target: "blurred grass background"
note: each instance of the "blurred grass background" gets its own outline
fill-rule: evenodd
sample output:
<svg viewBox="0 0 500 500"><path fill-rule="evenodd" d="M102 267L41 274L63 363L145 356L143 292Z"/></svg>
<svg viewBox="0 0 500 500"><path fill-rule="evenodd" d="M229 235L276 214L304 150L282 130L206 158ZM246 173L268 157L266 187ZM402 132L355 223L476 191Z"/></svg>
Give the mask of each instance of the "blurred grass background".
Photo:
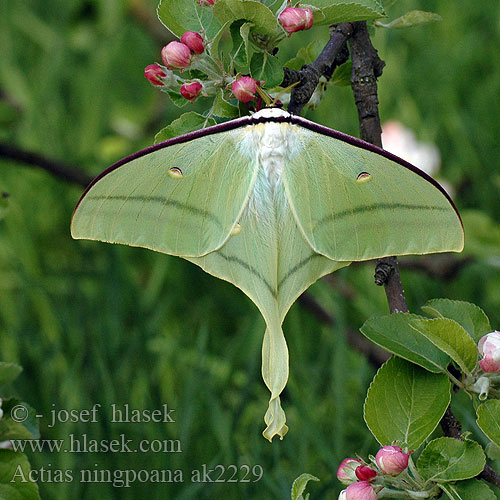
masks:
<svg viewBox="0 0 500 500"><path fill-rule="evenodd" d="M284 325L290 351L290 380L283 398L290 430L284 441L270 444L261 437L268 394L260 376L260 353L264 324L253 304L237 289L206 274L188 262L140 249L71 240L69 233L70 216L82 189L39 170L0 159L0 190L10 194L8 209L0 223L0 359L19 363L25 368L14 391L46 416L54 408L91 408L95 402L103 405L98 424L67 423L48 428L48 418L40 423L43 439L87 434L89 439L110 439L126 433L128 439L181 439L182 454L122 454L30 453L33 468L72 469L76 478L80 469L183 469L185 482L177 484L134 483L130 488L118 488L106 483L40 483L42 499L98 498L127 500L144 498L207 499L287 499L292 480L306 470L322 479L309 488L311 499L334 499L340 488L335 478L336 467L346 455L375 453L378 447L362 422L362 402L375 368L346 344L346 331L358 328L370 315L387 313L384 291L373 285L373 264L351 266L320 282L310 291L335 320L334 327L324 325L299 303L293 306ZM143 68L157 59L170 34L155 19L156 0L31 0L0 3L0 140L54 158L94 175L116 160L152 143L155 132L185 110L203 110L203 100L180 111L143 78ZM473 260L447 281L413 270L401 271L409 305L414 312L429 298L446 297L474 302L485 310L494 326L500 326L500 231L497 225L500 206L500 128L498 124L500 89L500 4L495 0L475 2L399 0L389 12L391 19L411 9L431 10L443 16L443 22L408 30L378 31L373 41L387 65L380 81L380 110L383 121L396 118L414 131L419 139L436 143L442 154L441 176L455 186L455 202L465 215L468 242L466 250ZM357 116L350 88L330 88L321 106L306 117L357 136ZM192 469L242 463L263 465L264 475L258 483L190 483ZM160 408L163 402L176 409L176 424L110 424L110 405L129 403L131 408ZM319 32L296 33L281 50L291 56ZM464 417L464 427L473 429L473 422Z"/></svg>

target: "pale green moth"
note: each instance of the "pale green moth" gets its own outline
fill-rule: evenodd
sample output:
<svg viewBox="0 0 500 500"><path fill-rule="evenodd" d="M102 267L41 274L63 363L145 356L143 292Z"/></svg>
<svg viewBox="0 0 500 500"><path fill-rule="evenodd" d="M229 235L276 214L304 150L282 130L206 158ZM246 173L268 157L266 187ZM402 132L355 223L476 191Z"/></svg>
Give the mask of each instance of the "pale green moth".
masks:
<svg viewBox="0 0 500 500"><path fill-rule="evenodd" d="M445 191L427 175L404 161L374 146L275 108L266 108L254 114L168 140L120 161L98 176L86 190L74 212L71 229L73 237L138 246L185 258L211 274L232 283L244 291L258 307L267 325L262 348L262 376L271 394L263 435L270 440L276 435L283 437L287 431L286 420L279 397L288 379L288 352L281 326L287 311L298 296L320 277L357 261L393 255L420 254L462 250L464 240L462 224L456 209Z"/></svg>

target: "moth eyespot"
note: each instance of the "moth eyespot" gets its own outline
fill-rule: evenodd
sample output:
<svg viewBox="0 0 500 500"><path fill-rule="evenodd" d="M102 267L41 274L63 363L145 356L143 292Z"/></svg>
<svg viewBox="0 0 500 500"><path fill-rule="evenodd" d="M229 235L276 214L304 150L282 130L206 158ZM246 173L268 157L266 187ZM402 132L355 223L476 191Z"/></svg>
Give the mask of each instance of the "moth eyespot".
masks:
<svg viewBox="0 0 500 500"><path fill-rule="evenodd" d="M183 178L183 174L180 168L176 167L171 167L168 172L169 176L175 179L179 179Z"/></svg>
<svg viewBox="0 0 500 500"><path fill-rule="evenodd" d="M370 173L366 172L361 172L357 177L356 182L359 183L365 183L370 181L372 177Z"/></svg>
<svg viewBox="0 0 500 500"><path fill-rule="evenodd" d="M232 229L230 234L232 235L230 236L235 236L241 233L242 229L241 225L238 223L236 223L234 227Z"/></svg>

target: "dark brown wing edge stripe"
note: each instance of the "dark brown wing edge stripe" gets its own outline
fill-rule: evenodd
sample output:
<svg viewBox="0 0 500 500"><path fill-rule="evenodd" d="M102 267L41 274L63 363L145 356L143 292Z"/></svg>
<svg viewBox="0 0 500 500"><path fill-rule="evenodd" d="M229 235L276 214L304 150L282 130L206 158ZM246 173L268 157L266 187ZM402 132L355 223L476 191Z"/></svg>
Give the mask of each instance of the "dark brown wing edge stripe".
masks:
<svg viewBox="0 0 500 500"><path fill-rule="evenodd" d="M289 122L295 124L299 125L310 130L333 138L338 139L357 147L373 152L389 159L412 171L426 180L436 187L447 199L455 211L463 229L463 223L460 215L452 199L442 186L434 179L426 173L403 159L377 146L362 140L308 120L299 116L291 115Z"/></svg>
<svg viewBox="0 0 500 500"><path fill-rule="evenodd" d="M252 120L250 115L226 122L178 136L148 147L124 158L113 164L94 178L86 188L79 200L73 212L73 215L90 188L106 175L123 165L143 156L172 145L188 142L197 138L230 130L257 122L258 120Z"/></svg>
<svg viewBox="0 0 500 500"><path fill-rule="evenodd" d="M286 116L267 118L263 117L256 119L250 115L178 136L141 150L118 161L106 169L91 181L80 198L73 212L72 218L82 200L93 185L103 177L117 168L129 162L153 152L172 145L186 142L209 135L231 130L248 125L267 122L286 122L299 125L314 132L343 141L356 147L370 151L385 157L416 173L436 187L447 199L455 211L463 229L463 223L459 213L453 201L441 185L426 173L403 159L370 143L319 124L292 114Z"/></svg>

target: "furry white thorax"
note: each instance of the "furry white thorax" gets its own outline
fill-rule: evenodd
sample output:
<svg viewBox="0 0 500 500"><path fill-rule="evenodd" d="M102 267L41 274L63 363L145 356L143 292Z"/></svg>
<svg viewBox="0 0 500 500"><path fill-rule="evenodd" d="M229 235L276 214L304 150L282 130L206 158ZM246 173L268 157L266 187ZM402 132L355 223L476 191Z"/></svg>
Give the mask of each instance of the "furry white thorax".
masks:
<svg viewBox="0 0 500 500"><path fill-rule="evenodd" d="M284 166L287 149L288 136L287 132L288 124L272 122L268 122L255 126L254 136L254 140L257 144L259 163L271 185L276 185L281 178Z"/></svg>
<svg viewBox="0 0 500 500"><path fill-rule="evenodd" d="M251 213L258 218L260 224L276 225L275 219L276 215L275 208L277 202L282 207L286 205L285 194L281 180L286 163L291 151L296 149L297 145L293 143L293 130L295 126L285 122L263 121L265 122L252 124L245 127L245 134L239 146L240 151L244 153L248 158L257 159L259 166L259 171L253 192L250 197L245 216ZM254 114L253 119L289 116L288 112L275 108L271 109L264 109Z"/></svg>
<svg viewBox="0 0 500 500"><path fill-rule="evenodd" d="M291 127L289 123L269 121L248 126L248 130L250 137L250 141L258 157L259 164L263 171L271 186L275 186L281 179L287 153L290 148L289 140L291 133ZM252 117L256 119L263 118L285 117L290 116L289 112L276 108L266 108L256 112Z"/></svg>

